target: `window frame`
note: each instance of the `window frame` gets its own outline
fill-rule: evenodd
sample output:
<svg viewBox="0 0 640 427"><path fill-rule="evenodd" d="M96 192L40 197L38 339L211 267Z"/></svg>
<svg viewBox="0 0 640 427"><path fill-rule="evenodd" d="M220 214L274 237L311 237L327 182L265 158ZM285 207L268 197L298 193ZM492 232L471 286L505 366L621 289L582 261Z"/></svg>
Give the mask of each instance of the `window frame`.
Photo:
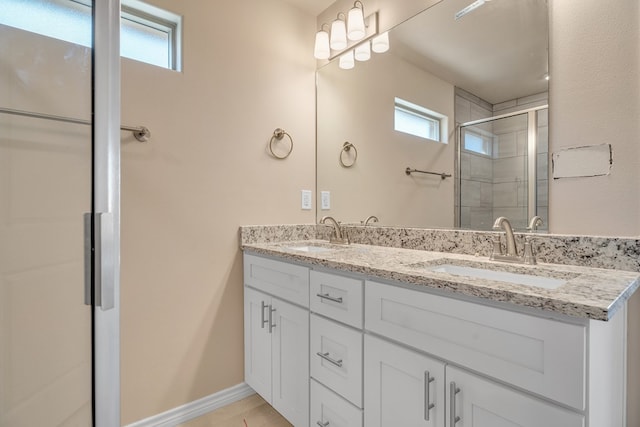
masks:
<svg viewBox="0 0 640 427"><path fill-rule="evenodd" d="M135 31L135 27L131 24L144 27L166 34L166 54L167 64L162 61L150 62L134 55L129 51L125 58L175 71L181 71L182 65L182 16L139 0L122 0L120 13L121 27L126 27ZM83 19L91 20L92 0L57 0L49 3L63 15L67 9L77 9ZM84 37L67 37L57 32L44 32L28 25L22 26L16 26L17 22L8 21L5 25L31 32L47 37L59 39L73 44L91 47L91 40ZM30 7L31 10L38 11L40 7L36 5ZM121 48L120 56L123 57Z"/></svg>
<svg viewBox="0 0 640 427"><path fill-rule="evenodd" d="M399 97L394 97L394 130L409 135L429 141L436 142L444 144L448 144L448 118L447 116L417 104L411 102ZM398 111L415 116L429 123L436 123L435 129L437 130L437 138L435 139L431 138L404 130L398 129L396 120L395 118Z"/></svg>

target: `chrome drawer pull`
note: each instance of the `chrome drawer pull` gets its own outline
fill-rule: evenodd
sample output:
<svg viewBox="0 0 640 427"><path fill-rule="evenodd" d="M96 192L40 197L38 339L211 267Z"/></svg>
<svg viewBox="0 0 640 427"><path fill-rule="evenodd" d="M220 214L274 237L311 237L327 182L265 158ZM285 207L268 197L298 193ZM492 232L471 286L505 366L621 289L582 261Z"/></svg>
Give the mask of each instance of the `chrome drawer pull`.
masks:
<svg viewBox="0 0 640 427"><path fill-rule="evenodd" d="M320 422L322 421L317 421L317 425L320 427L326 427L330 425L329 421L328 421L324 423Z"/></svg>
<svg viewBox="0 0 640 427"><path fill-rule="evenodd" d="M269 305L269 316L268 320L269 324L269 333L271 334L276 326L276 325L273 319L273 313L277 310L271 306L273 305Z"/></svg>
<svg viewBox="0 0 640 427"><path fill-rule="evenodd" d="M456 399L455 401L456 396L461 390L457 387L455 382L451 381L450 386L450 427L455 427L455 424L462 419L458 416L456 416Z"/></svg>
<svg viewBox="0 0 640 427"><path fill-rule="evenodd" d="M430 403L430 383L436 379L431 377L429 371L425 371L424 376L424 380L425 388L424 392L425 396L425 404L424 417L425 421L430 421L430 410L434 408L435 404Z"/></svg>
<svg viewBox="0 0 640 427"><path fill-rule="evenodd" d="M343 298L341 297L335 297L331 296L328 294L320 294L320 293L316 295L322 299L326 299L337 303L343 303Z"/></svg>
<svg viewBox="0 0 640 427"><path fill-rule="evenodd" d="M261 328L265 329L265 325L270 321L267 319L265 319L265 308L269 307L268 306L263 300L261 303Z"/></svg>
<svg viewBox="0 0 640 427"><path fill-rule="evenodd" d="M338 367L342 367L343 363L342 359L338 360L333 359L329 356L329 352L324 353L318 352L316 354L322 358L323 359L329 362Z"/></svg>

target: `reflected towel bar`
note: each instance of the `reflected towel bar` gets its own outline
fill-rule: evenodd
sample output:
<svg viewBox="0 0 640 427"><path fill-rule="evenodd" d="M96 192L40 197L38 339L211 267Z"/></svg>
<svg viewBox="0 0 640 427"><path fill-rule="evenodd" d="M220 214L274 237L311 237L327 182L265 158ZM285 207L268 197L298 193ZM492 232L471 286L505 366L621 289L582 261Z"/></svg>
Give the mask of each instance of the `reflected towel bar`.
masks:
<svg viewBox="0 0 640 427"><path fill-rule="evenodd" d="M91 121L82 119L72 118L41 113L32 112L5 108L0 108L0 113L2 113L20 116L36 118L78 124L90 125ZM137 140L141 142L146 142L151 136L149 129L143 126L137 127L121 125L120 130L131 131Z"/></svg>
<svg viewBox="0 0 640 427"><path fill-rule="evenodd" d="M411 175L411 173L420 173L427 174L436 175L440 176L443 181L446 178L452 177L452 175L451 174L441 173L432 172L428 171L424 171L416 169L412 169L408 166L405 170L406 175Z"/></svg>

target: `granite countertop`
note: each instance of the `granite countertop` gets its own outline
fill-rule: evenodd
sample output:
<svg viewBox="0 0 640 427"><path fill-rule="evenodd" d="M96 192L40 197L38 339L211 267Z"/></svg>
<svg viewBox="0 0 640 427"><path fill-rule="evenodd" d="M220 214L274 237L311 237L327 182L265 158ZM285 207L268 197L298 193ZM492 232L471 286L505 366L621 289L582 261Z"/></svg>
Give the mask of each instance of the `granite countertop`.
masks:
<svg viewBox="0 0 640 427"><path fill-rule="evenodd" d="M333 245L324 240L306 240L271 243L254 243L241 245L243 250L293 261L340 270L432 289L446 290L452 293L550 311L580 318L608 321L640 285L640 273L606 269L542 263L534 266L491 261L486 257L358 244L344 245ZM429 270L442 264L489 269L499 271L547 277L567 281L554 289L470 277ZM318 250L307 252L295 248L306 247Z"/></svg>

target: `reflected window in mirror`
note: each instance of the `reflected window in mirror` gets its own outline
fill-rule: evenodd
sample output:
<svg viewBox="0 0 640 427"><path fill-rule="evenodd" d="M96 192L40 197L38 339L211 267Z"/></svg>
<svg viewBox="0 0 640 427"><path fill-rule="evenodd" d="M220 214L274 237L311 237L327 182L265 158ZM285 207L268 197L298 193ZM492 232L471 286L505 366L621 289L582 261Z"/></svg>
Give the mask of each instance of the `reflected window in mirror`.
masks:
<svg viewBox="0 0 640 427"><path fill-rule="evenodd" d="M463 135L464 143L464 150L470 152L490 157L492 156L492 151L493 139L492 135L488 134L482 134L478 132L465 131Z"/></svg>
<svg viewBox="0 0 640 427"><path fill-rule="evenodd" d="M448 120L446 116L427 108L396 97L395 99L394 118L394 130L413 135L422 138L438 142L447 143L446 132Z"/></svg>

